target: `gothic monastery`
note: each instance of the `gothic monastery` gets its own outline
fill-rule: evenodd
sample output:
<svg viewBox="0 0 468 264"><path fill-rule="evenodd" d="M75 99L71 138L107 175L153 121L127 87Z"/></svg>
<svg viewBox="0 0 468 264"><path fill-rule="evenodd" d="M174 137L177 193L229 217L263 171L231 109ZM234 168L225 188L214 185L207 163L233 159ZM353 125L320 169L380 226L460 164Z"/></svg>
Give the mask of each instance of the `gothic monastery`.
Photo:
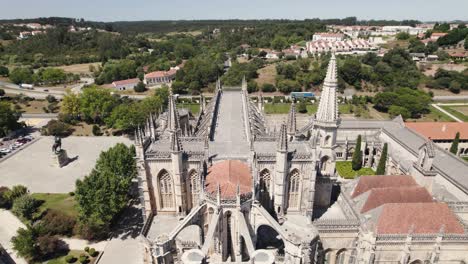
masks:
<svg viewBox="0 0 468 264"><path fill-rule="evenodd" d="M366 120L342 120L338 113L336 60L332 55L322 90L318 111L305 127L297 127L295 106L293 102L286 122L277 130L269 126L264 116L262 97L255 102L249 99L245 79L240 87L224 87L218 80L214 97L207 103L202 96L200 114L195 116L185 109L177 109L173 95L170 93L167 111L159 116L150 116L144 128L136 130L138 177L145 222L141 235L144 252L144 261L151 264L252 263L266 264L349 263L438 263L443 264L468 263L468 227L464 224L468 219L468 165L458 158L407 128L401 118L386 121ZM376 169L385 142L388 146L387 176L363 176L353 180L343 180L336 174L335 161L350 160L356 147L356 137L362 135L363 166Z"/></svg>

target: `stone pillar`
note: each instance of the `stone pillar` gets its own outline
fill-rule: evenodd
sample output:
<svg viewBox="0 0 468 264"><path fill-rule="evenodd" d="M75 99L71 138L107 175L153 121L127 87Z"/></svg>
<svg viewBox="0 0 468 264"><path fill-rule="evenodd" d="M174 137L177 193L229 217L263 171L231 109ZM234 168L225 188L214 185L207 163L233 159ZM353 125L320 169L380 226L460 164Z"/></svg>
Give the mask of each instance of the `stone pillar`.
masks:
<svg viewBox="0 0 468 264"><path fill-rule="evenodd" d="M174 184L176 214L179 215L184 216L186 213L186 203L183 199L184 191L185 193L184 187L182 171L182 152L178 151L179 152L172 152L171 154L172 164L172 168Z"/></svg>
<svg viewBox="0 0 468 264"><path fill-rule="evenodd" d="M285 196L287 196L287 190L286 192L287 184L287 173L288 175L287 166L287 152L277 152L276 156L275 177L274 200L275 212L279 215L284 215Z"/></svg>

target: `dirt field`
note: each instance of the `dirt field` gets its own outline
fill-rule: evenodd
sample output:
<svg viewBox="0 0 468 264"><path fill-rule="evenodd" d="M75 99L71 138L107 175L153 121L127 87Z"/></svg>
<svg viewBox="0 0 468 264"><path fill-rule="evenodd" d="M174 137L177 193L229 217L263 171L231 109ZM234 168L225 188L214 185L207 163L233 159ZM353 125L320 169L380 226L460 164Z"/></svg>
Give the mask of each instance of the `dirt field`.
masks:
<svg viewBox="0 0 468 264"><path fill-rule="evenodd" d="M92 131L92 126L94 125L87 124L83 122L81 122L76 125L77 126L73 126L74 131L73 131L72 135L75 136L93 136Z"/></svg>
<svg viewBox="0 0 468 264"><path fill-rule="evenodd" d="M263 85L265 83L275 84L275 79L277 74L276 71L276 65L274 64L270 64L263 68L258 70L259 75L257 79L255 79L259 86Z"/></svg>
<svg viewBox="0 0 468 264"><path fill-rule="evenodd" d="M83 64L78 64L63 66L57 67L67 72L70 72L76 74L91 74L90 70L89 72L89 67L90 65L94 65L97 68L100 63L87 63Z"/></svg>
<svg viewBox="0 0 468 264"><path fill-rule="evenodd" d="M443 64L433 64L430 69L428 69L422 73L426 75L427 76L434 76L437 70L440 68L450 71L454 71L461 72L467 68L468 68L465 64L453 64L445 63Z"/></svg>
<svg viewBox="0 0 468 264"><path fill-rule="evenodd" d="M29 114L35 114L46 113L44 110L45 107L46 109L49 103L47 101L43 100L32 100L34 101L30 101L26 104L17 104L21 107L21 111L22 111ZM55 111L56 113L60 108L60 102L59 102Z"/></svg>

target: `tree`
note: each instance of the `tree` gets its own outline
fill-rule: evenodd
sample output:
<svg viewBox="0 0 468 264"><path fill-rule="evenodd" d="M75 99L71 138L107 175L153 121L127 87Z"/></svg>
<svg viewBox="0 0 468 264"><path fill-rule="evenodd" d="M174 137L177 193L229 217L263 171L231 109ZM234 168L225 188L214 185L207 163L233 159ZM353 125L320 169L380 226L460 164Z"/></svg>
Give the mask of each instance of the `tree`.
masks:
<svg viewBox="0 0 468 264"><path fill-rule="evenodd" d="M397 116L400 115L401 115L404 120L405 120L410 117L411 117L411 112L410 114L409 110L404 107L399 106L395 105L391 105L393 106L390 106L388 112L392 118Z"/></svg>
<svg viewBox="0 0 468 264"><path fill-rule="evenodd" d="M408 40L410 38L410 34L406 32L401 32L397 34L396 37L397 40Z"/></svg>
<svg viewBox="0 0 468 264"><path fill-rule="evenodd" d="M12 211L15 215L21 218L31 220L33 215L37 210L39 205L39 201L31 196L29 195L24 195L14 200Z"/></svg>
<svg viewBox="0 0 468 264"><path fill-rule="evenodd" d="M69 136L72 132L70 125L67 124L59 120L52 119L46 124L48 125L43 126L41 132L44 135L55 136L59 136L64 137Z"/></svg>
<svg viewBox="0 0 468 264"><path fill-rule="evenodd" d="M261 92L274 92L276 91L276 87L272 84L268 83L264 83L262 86L261 90L263 91Z"/></svg>
<svg viewBox="0 0 468 264"><path fill-rule="evenodd" d="M271 45L271 47L276 50L281 50L287 47L288 43L286 38L278 35L272 40Z"/></svg>
<svg viewBox="0 0 468 264"><path fill-rule="evenodd" d="M14 200L28 193L28 188L22 185L16 185L10 190L6 191L5 196L11 204Z"/></svg>
<svg viewBox="0 0 468 264"><path fill-rule="evenodd" d="M85 119L95 121L93 122L98 123L102 121L111 114L112 110L117 103L117 99L113 96L111 94L109 90L96 87L90 87L84 89L80 97L80 101L81 111Z"/></svg>
<svg viewBox="0 0 468 264"><path fill-rule="evenodd" d="M9 73L9 69L8 68L4 66L0 66L0 76L8 77Z"/></svg>
<svg viewBox="0 0 468 264"><path fill-rule="evenodd" d="M297 105L297 111L300 113L307 113L307 106L305 100L300 100L298 104Z"/></svg>
<svg viewBox="0 0 468 264"><path fill-rule="evenodd" d="M301 88L298 82L297 81L289 80L279 80L277 86L279 91L283 93L283 94L287 94L293 91L301 91Z"/></svg>
<svg viewBox="0 0 468 264"><path fill-rule="evenodd" d="M42 218L37 226L39 233L43 235L58 235L71 236L76 222L74 218L63 213L59 211L53 210L48 210L45 216Z"/></svg>
<svg viewBox="0 0 468 264"><path fill-rule="evenodd" d="M455 155L457 155L458 151L458 147L460 138L460 134L461 133L457 132L455 137L452 143L450 148L450 152Z"/></svg>
<svg viewBox="0 0 468 264"><path fill-rule="evenodd" d="M361 135L358 135L356 145L355 150L353 154L352 161L352 169L356 171L361 169L362 167L362 160L361 141Z"/></svg>
<svg viewBox="0 0 468 264"><path fill-rule="evenodd" d="M11 241L13 245L13 249L18 253L18 255L28 260L32 260L38 256L38 251L36 245L36 235L35 231L31 228L23 229L25 228L21 228L17 230L17 235L13 237Z"/></svg>
<svg viewBox="0 0 468 264"><path fill-rule="evenodd" d="M5 94L5 93L4 89L0 89L0 97L4 96Z"/></svg>
<svg viewBox="0 0 468 264"><path fill-rule="evenodd" d="M10 72L9 77L12 82L16 84L25 83L33 83L33 70L29 68L19 67L14 69Z"/></svg>
<svg viewBox="0 0 468 264"><path fill-rule="evenodd" d="M138 93L143 92L147 91L146 90L146 87L144 83L141 81L134 87L134 91Z"/></svg>
<svg viewBox="0 0 468 264"><path fill-rule="evenodd" d="M0 100L0 137L3 137L12 131L13 131L21 127L21 125L18 121L20 117L20 113L12 109L11 104L8 102L1 102Z"/></svg>
<svg viewBox="0 0 468 264"><path fill-rule="evenodd" d="M63 98L62 101L60 112L63 114L70 116L73 118L77 118L79 116L81 108L80 99L78 95L74 93L68 91Z"/></svg>
<svg viewBox="0 0 468 264"><path fill-rule="evenodd" d="M108 229L113 218L127 205L129 197L129 190L132 179L136 174L136 165L134 157L135 153L134 147L128 147L123 144L118 144L107 151L102 152L94 168L89 175L82 180L77 180L76 187L75 198L78 204L79 214L79 224L78 228L85 236L92 237L100 234Z"/></svg>
<svg viewBox="0 0 468 264"><path fill-rule="evenodd" d="M45 258L53 255L56 254L60 247L61 240L58 237L49 235L45 235L43 236L39 236L37 239L37 246L39 253L39 255L43 258Z"/></svg>
<svg viewBox="0 0 468 264"><path fill-rule="evenodd" d="M2 187L4 186L0 187L0 208L9 209L11 205L11 201L8 199L7 194L11 190L7 187Z"/></svg>
<svg viewBox="0 0 468 264"><path fill-rule="evenodd" d="M385 142L382 152L378 165L376 173L376 175L384 175L386 170L386 164L388 152L388 144L386 143Z"/></svg>

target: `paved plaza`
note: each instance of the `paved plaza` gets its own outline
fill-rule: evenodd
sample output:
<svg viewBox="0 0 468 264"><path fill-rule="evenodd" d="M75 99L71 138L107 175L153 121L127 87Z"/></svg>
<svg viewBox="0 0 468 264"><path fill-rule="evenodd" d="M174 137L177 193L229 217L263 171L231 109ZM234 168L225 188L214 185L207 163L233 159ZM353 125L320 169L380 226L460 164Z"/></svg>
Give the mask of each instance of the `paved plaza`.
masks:
<svg viewBox="0 0 468 264"><path fill-rule="evenodd" d="M69 158L74 159L71 163L61 169L54 163L53 156L51 149L53 142L53 137L41 137L39 140L0 163L0 186L5 186L10 187L14 185L21 184L27 186L31 192L40 193L66 193L75 190L75 181L82 178L89 173L94 166L97 159L101 151L106 150L118 143L124 143L128 145L132 143L128 138L120 137L69 137L62 139L62 146L67 152Z"/></svg>

